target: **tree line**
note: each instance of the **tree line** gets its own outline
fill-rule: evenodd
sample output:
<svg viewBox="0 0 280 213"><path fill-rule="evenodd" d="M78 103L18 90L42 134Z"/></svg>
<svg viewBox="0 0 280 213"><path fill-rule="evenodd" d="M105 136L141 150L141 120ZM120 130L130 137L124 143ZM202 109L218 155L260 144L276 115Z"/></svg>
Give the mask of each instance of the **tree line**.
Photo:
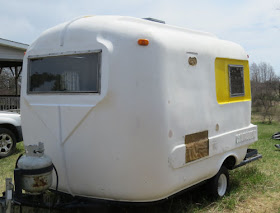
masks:
<svg viewBox="0 0 280 213"><path fill-rule="evenodd" d="M262 62L258 64L252 63L250 67L251 81L252 104L252 108L254 112L258 113L262 118L262 122L266 122L271 123L277 114L277 109L279 104L280 98L280 78L276 74L273 68L269 63Z"/></svg>

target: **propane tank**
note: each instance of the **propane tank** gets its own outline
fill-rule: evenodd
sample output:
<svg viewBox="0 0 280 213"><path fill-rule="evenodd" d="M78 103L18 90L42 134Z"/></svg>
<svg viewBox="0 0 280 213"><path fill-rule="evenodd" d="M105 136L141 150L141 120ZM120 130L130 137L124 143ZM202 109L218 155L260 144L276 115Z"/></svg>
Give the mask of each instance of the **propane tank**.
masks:
<svg viewBox="0 0 280 213"><path fill-rule="evenodd" d="M51 186L52 182L52 174L53 166L52 162L50 158L44 154L44 144L41 142L39 142L38 145L33 145L25 146L26 154L24 155L18 160L17 165L18 174L20 174L19 180L20 188L31 194L39 194L45 191Z"/></svg>

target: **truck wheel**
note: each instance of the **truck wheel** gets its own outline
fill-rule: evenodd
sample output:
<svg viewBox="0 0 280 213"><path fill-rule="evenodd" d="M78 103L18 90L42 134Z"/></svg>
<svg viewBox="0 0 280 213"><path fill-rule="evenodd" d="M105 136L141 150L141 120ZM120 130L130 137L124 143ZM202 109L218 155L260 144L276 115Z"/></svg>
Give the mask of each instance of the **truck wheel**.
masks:
<svg viewBox="0 0 280 213"><path fill-rule="evenodd" d="M212 178L210 180L210 190L212 195L216 198L220 198L224 196L229 189L229 175L228 170L226 167L222 166L218 173Z"/></svg>
<svg viewBox="0 0 280 213"><path fill-rule="evenodd" d="M8 156L11 155L14 151L16 147L16 138L13 132L8 129L4 128L0 128L0 158L3 158Z"/></svg>

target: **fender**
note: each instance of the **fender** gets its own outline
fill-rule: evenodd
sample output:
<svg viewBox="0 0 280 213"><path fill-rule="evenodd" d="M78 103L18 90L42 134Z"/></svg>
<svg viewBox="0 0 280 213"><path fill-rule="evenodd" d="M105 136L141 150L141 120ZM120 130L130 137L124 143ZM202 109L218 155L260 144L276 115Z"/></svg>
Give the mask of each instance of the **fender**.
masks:
<svg viewBox="0 0 280 213"><path fill-rule="evenodd" d="M20 120L18 120L11 118L6 118L8 117L1 118L0 116L0 125L3 124L10 124L16 126L21 126L21 124Z"/></svg>

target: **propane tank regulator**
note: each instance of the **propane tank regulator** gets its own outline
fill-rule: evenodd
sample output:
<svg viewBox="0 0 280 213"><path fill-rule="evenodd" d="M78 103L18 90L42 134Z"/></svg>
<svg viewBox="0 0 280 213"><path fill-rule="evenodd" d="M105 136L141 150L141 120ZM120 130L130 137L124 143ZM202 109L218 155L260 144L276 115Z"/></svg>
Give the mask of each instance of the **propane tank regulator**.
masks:
<svg viewBox="0 0 280 213"><path fill-rule="evenodd" d="M25 155L21 156L16 163L16 167L14 171L15 189L15 194L17 197L21 197L23 189L26 193L34 195L40 194L49 188L52 184L52 172L54 167L50 157L44 154L44 144L41 142L39 142L38 145L33 145L25 146L26 151Z"/></svg>

